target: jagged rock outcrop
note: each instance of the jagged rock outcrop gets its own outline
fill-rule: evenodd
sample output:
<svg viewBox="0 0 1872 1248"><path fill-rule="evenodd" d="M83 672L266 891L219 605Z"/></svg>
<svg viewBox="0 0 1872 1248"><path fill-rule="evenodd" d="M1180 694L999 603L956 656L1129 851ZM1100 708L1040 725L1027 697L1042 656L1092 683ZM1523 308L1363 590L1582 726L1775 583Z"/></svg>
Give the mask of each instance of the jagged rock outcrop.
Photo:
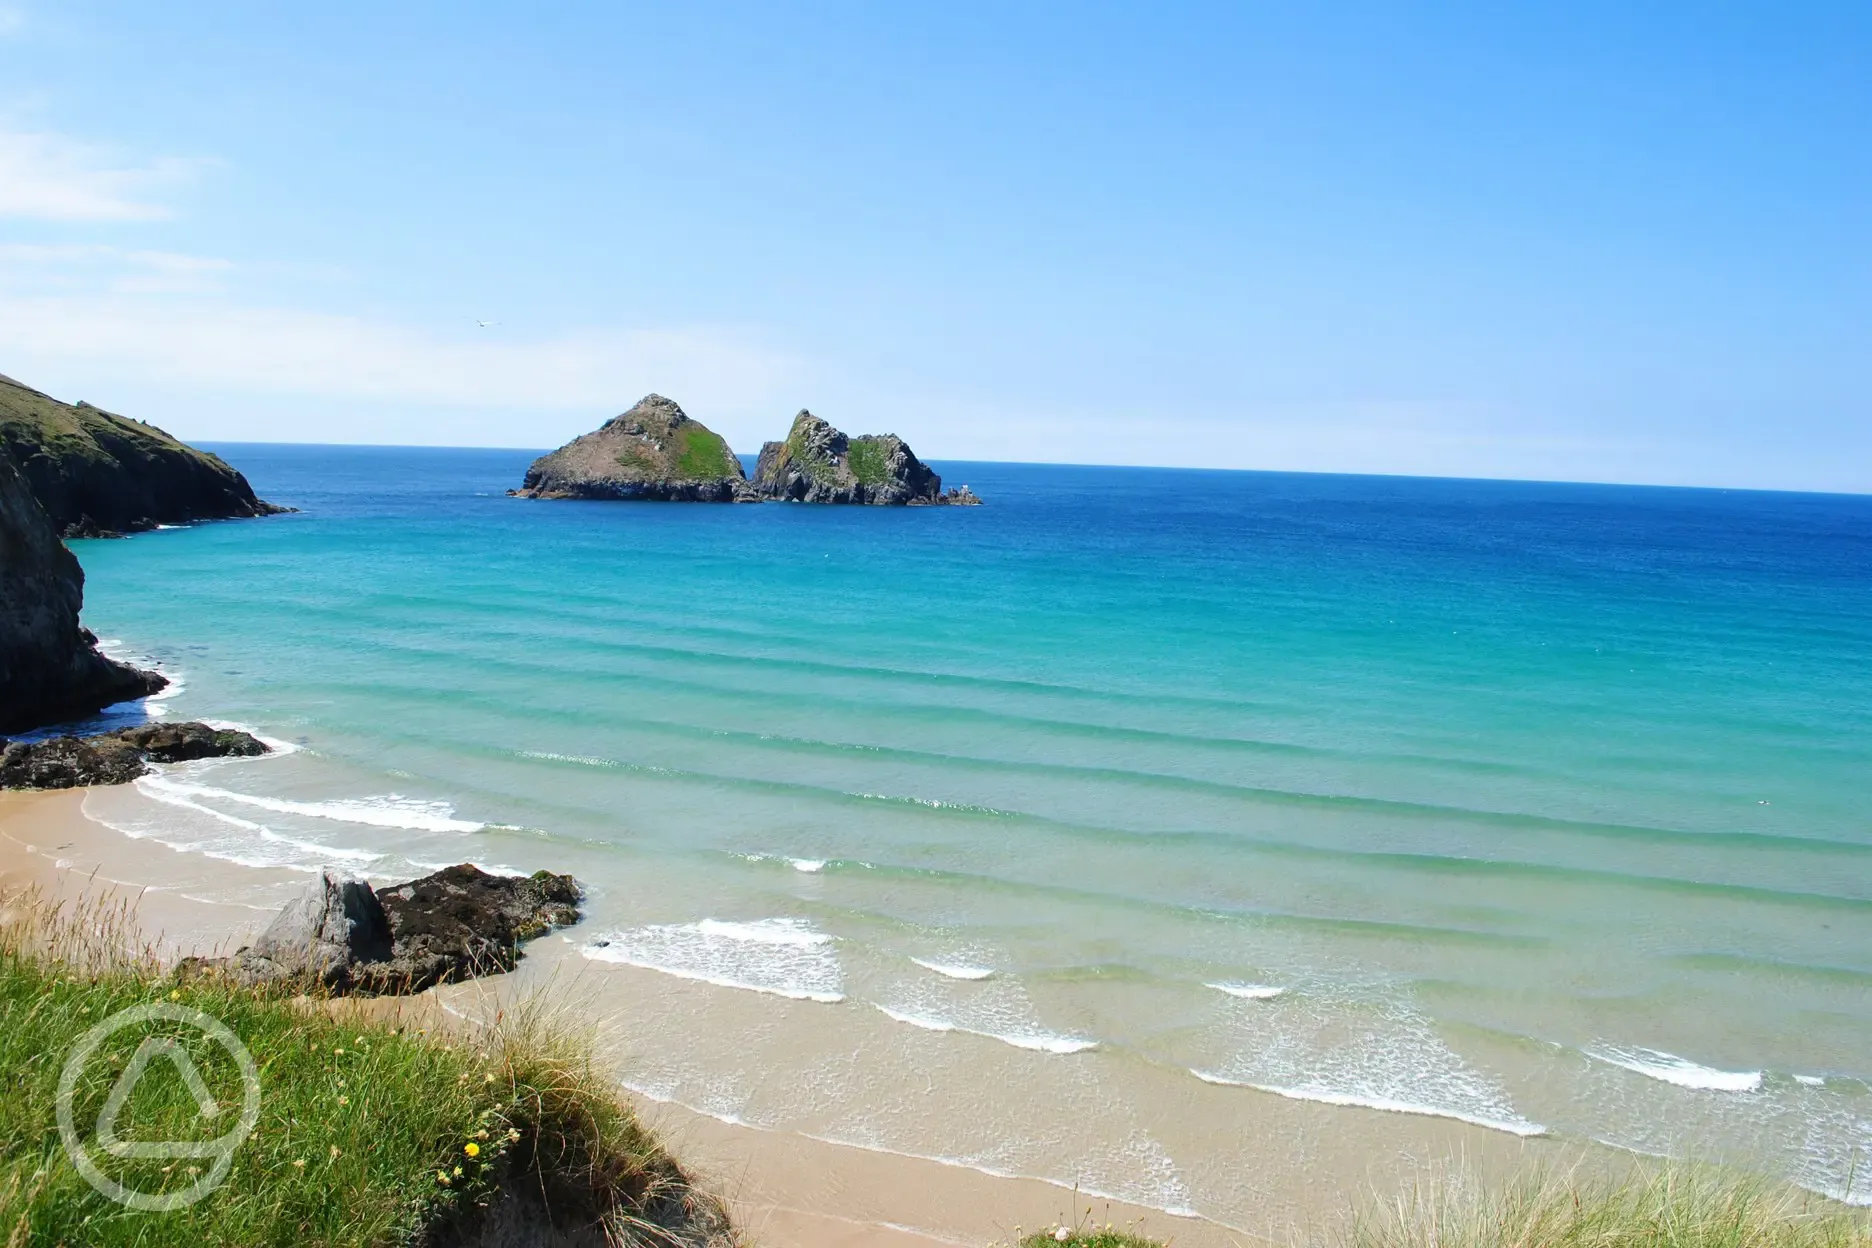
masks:
<svg viewBox="0 0 1872 1248"><path fill-rule="evenodd" d="M70 405L0 375L0 455L18 468L58 533L67 537L108 536L200 520L258 516L286 510L258 500L244 476L214 455L190 447L160 429L83 403Z"/></svg>
<svg viewBox="0 0 1872 1248"><path fill-rule="evenodd" d="M193 721L173 724L153 723L82 738L65 736L30 742L0 740L0 789L55 789L129 783L148 771L147 762L174 763L213 757L249 757L269 753L267 746L245 731L213 728Z"/></svg>
<svg viewBox="0 0 1872 1248"><path fill-rule="evenodd" d="M741 463L721 437L690 417L673 401L652 393L596 430L533 462L520 489L509 492L518 497L549 499L608 499L719 502L754 501Z"/></svg>
<svg viewBox="0 0 1872 1248"><path fill-rule="evenodd" d="M322 986L335 992L374 995L413 994L438 984L511 970L521 956L519 945L557 927L578 922L581 891L573 877L544 871L522 878L490 875L467 863L378 892L364 879L325 872L277 916L254 944L227 958L187 958L178 970L185 977L224 977L246 985L277 983L292 987Z"/></svg>
<svg viewBox="0 0 1872 1248"><path fill-rule="evenodd" d="M888 505L974 505L981 501L965 487L944 493L940 476L923 463L897 435L862 435L852 439L809 411L799 411L785 441L764 443L758 459L753 488L761 497L801 502Z"/></svg>
<svg viewBox="0 0 1872 1248"><path fill-rule="evenodd" d="M168 683L161 676L112 661L97 651L95 637L78 623L83 594L83 573L75 557L65 548L25 480L7 456L0 453L0 734L85 717L113 703L144 697L161 689Z"/></svg>

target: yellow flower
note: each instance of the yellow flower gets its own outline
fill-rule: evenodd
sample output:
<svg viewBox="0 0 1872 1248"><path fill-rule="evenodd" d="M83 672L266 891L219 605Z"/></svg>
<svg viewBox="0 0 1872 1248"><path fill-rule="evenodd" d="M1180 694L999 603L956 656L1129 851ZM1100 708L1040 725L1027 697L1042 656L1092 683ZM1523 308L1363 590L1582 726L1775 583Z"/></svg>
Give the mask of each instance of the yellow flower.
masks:
<svg viewBox="0 0 1872 1248"><path fill-rule="evenodd" d="M172 990L168 997L172 1000L179 1000L181 994L180 994L179 989L175 990Z"/></svg>
<svg viewBox="0 0 1872 1248"><path fill-rule="evenodd" d="M489 1073L484 1076L484 1082L490 1085L496 1082L495 1074Z"/></svg>
<svg viewBox="0 0 1872 1248"><path fill-rule="evenodd" d="M453 1167L452 1172L455 1177L461 1177L463 1173L462 1167L460 1165Z"/></svg>
<svg viewBox="0 0 1872 1248"><path fill-rule="evenodd" d="M439 1184L446 1186L450 1184L450 1178L446 1171L438 1170L436 1174L436 1179Z"/></svg>
<svg viewBox="0 0 1872 1248"><path fill-rule="evenodd" d="M480 1149L479 1145L474 1142L469 1142L464 1147L464 1151L467 1156L471 1158L478 1156Z"/></svg>

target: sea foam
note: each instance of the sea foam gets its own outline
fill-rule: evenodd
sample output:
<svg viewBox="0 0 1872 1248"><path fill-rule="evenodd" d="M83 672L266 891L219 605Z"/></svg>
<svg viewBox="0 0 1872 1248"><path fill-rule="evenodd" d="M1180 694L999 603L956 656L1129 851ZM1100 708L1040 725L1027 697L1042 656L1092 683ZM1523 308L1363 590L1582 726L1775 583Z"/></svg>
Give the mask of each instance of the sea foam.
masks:
<svg viewBox="0 0 1872 1248"><path fill-rule="evenodd" d="M796 919L775 918L741 922L710 919L684 924L651 925L612 933L595 939L580 951L587 959L617 963L720 986L828 1004L844 1001L842 974L831 937Z"/></svg>
<svg viewBox="0 0 1872 1248"><path fill-rule="evenodd" d="M990 979L995 973L992 968L987 968L961 964L939 962L913 957L909 961L937 974L953 979L967 981L978 981Z"/></svg>
<svg viewBox="0 0 1872 1248"><path fill-rule="evenodd" d="M1209 988L1237 998L1252 1000L1267 1000L1283 995L1287 990L1281 987L1235 982L1211 982L1204 985Z"/></svg>
<svg viewBox="0 0 1872 1248"><path fill-rule="evenodd" d="M898 1011L876 1004L876 1009L895 1021L923 1029L938 1032L957 1032L985 1037L1026 1050L1062 1055L1084 1052L1097 1047L1097 1041L1042 1032L1023 1032L1003 1033L964 1026L954 1021Z"/></svg>
<svg viewBox="0 0 1872 1248"><path fill-rule="evenodd" d="M1232 1079L1193 1068L1190 1073L1206 1083L1247 1088L1277 1095L1290 1099L1312 1101L1335 1106L1358 1107L1382 1111L1447 1118L1524 1137L1546 1135L1546 1128L1518 1117L1496 1117L1433 1104L1423 1104L1381 1096L1363 1095L1318 1085L1282 1086Z"/></svg>
<svg viewBox="0 0 1872 1248"><path fill-rule="evenodd" d="M153 797L169 795L209 801L228 802L275 813L337 821L376 827L432 832L473 833L482 830L484 823L454 818L452 806L444 802L405 798L397 794L316 802L273 798L171 779L165 776L147 776L138 781L138 787Z"/></svg>
<svg viewBox="0 0 1872 1248"><path fill-rule="evenodd" d="M1584 1050L1588 1057L1655 1079L1689 1089L1735 1092L1752 1092L1762 1087L1763 1071L1729 1071L1709 1067L1670 1053L1638 1046L1595 1045Z"/></svg>

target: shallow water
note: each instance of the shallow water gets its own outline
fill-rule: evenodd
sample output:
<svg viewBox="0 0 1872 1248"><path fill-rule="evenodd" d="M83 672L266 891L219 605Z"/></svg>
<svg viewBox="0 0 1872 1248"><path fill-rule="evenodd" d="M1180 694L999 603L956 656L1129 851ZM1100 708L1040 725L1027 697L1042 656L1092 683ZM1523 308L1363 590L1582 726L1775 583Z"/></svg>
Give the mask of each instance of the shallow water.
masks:
<svg viewBox="0 0 1872 1248"><path fill-rule="evenodd" d="M1241 1219L1242 1189L1217 1134L1277 1096L1342 1107L1350 1131L1375 1108L1639 1150L1751 1158L1819 1189L1872 1203L1872 499L1610 487L971 464L945 466L990 501L983 508L897 510L518 502L505 497L528 452L220 447L264 495L303 514L76 544L89 576L87 622L183 680L160 713L239 721L301 748L266 761L194 764L88 800L88 813L124 831L232 862L312 868L331 860L388 878L463 858L501 869L572 869L591 886L591 919L574 933L587 968L629 1002L632 1084L722 1116L1070 1183L1146 1204ZM735 1036L697 1036L699 1011L733 1017Z"/></svg>

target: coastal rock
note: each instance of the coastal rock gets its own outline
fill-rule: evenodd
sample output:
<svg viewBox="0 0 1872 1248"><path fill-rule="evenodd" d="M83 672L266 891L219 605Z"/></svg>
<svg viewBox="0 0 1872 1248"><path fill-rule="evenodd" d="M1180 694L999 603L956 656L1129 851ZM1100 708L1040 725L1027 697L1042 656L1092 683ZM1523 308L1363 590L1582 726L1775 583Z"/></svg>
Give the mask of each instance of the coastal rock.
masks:
<svg viewBox="0 0 1872 1248"><path fill-rule="evenodd" d="M674 401L652 393L590 434L586 434L532 463L514 496L543 499L608 499L716 502L754 501L741 463L721 437L688 416Z"/></svg>
<svg viewBox="0 0 1872 1248"><path fill-rule="evenodd" d="M263 960L284 974L313 976L322 979L343 973L354 964L387 961L392 955L392 940L384 911L367 880L356 877L338 876L326 870L307 891L284 907L247 952L256 963Z"/></svg>
<svg viewBox="0 0 1872 1248"><path fill-rule="evenodd" d="M965 487L944 493L940 476L923 463L897 435L862 435L852 439L809 411L799 411L785 441L765 443L760 453L753 483L754 492L765 498L818 503L892 505L976 505L981 500Z"/></svg>
<svg viewBox="0 0 1872 1248"><path fill-rule="evenodd" d="M83 596L83 572L12 460L0 453L0 734L81 718L114 703L144 697L161 690L167 683L161 676L112 661L97 651L95 636L78 623Z"/></svg>
<svg viewBox="0 0 1872 1248"><path fill-rule="evenodd" d="M202 520L258 516L289 510L260 501L243 475L215 456L195 449L153 426L84 404L67 404L0 375L0 456L18 468L57 532L64 537L101 537Z"/></svg>
<svg viewBox="0 0 1872 1248"><path fill-rule="evenodd" d="M363 995L398 995L419 992L435 985L510 970L521 956L519 945L556 927L578 922L581 891L573 877L541 871L524 878L491 875L467 863L377 892L365 880L326 872L280 914L253 945L225 959L187 958L178 971L185 976L222 976L246 985L276 983Z"/></svg>
<svg viewBox="0 0 1872 1248"><path fill-rule="evenodd" d="M267 746L244 731L212 728L197 721L174 724L148 724L83 738L64 736L33 742L0 742L0 789L54 789L129 783L148 771L147 762L175 763L213 757L246 757L269 753Z"/></svg>

